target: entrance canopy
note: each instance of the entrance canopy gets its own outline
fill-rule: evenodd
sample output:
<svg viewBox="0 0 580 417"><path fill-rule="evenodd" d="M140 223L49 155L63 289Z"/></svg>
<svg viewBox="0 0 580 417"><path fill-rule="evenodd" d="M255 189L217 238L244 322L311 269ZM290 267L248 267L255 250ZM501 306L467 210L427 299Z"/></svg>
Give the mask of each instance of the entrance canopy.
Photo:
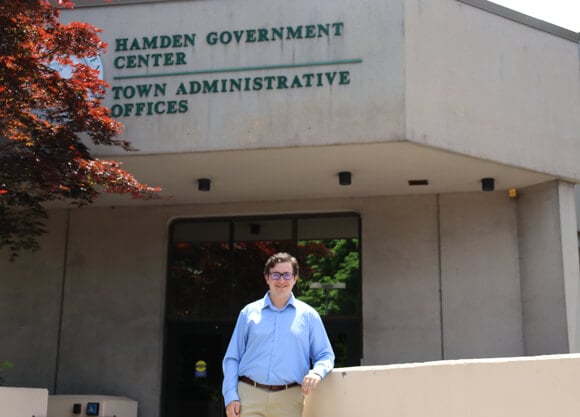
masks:
<svg viewBox="0 0 580 417"><path fill-rule="evenodd" d="M552 180L554 176L430 148L406 142L376 144L289 148L277 149L134 156L123 159L125 168L136 174L139 179L151 185L160 185L163 189L162 198L154 204L214 203L271 200L283 200L411 194L423 194L482 191L482 178L495 178L495 190L516 189ZM103 196L96 201L97 205L151 204L125 197ZM351 185L339 185L338 172L351 172ZM198 191L198 180L207 177L211 182L210 191Z"/></svg>

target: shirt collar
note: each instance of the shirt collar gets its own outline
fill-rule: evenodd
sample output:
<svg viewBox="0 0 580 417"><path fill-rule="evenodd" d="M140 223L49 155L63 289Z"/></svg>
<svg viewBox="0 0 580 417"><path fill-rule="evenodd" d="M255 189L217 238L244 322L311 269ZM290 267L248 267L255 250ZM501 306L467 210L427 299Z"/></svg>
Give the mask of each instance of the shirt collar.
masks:
<svg viewBox="0 0 580 417"><path fill-rule="evenodd" d="M278 310L273 304L270 298L270 291L268 291L264 297L263 300L263 304L262 309L267 308L267 307L274 310ZM294 307L295 302L295 298L293 293L291 293L291 295L288 301L285 306L281 309L278 311L281 311L285 309L289 306L293 306Z"/></svg>

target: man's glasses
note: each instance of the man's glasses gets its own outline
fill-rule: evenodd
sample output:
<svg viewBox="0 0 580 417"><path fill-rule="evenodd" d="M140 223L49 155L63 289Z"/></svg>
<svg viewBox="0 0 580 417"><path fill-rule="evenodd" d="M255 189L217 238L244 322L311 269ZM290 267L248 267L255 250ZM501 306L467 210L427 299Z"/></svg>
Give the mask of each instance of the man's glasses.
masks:
<svg viewBox="0 0 580 417"><path fill-rule="evenodd" d="M289 280L293 279L294 275L294 274L289 272L281 273L275 272L269 274L272 279L274 280L278 280L282 277L285 280Z"/></svg>

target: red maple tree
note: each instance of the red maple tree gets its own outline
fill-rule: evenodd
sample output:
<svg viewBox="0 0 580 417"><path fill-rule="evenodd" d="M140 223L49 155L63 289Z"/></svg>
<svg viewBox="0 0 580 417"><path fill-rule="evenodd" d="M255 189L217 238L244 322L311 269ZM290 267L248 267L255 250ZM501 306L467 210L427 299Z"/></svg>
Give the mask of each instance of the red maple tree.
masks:
<svg viewBox="0 0 580 417"><path fill-rule="evenodd" d="M100 192L128 193L137 198L153 198L159 189L142 184L116 162L94 158L87 144L113 146L118 146L126 150L133 150L127 141L118 139L122 125L113 119L102 102L107 84L99 76L99 72L82 63L82 58L95 57L107 47L99 38L97 28L85 23L62 24L59 20L60 10L47 0L0 0L0 248L9 248L11 260L23 249L35 249L39 248L38 237L46 232L45 225L48 213L42 203L57 200L67 200L78 206L89 204ZM61 0L58 7L73 7L72 0ZM67 75L57 69L67 68Z"/></svg>

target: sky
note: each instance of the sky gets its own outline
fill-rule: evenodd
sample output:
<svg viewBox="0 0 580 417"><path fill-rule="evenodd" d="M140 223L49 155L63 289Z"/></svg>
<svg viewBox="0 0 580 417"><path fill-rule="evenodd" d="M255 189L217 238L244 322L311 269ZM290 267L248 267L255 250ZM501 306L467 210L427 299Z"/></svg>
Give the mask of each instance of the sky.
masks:
<svg viewBox="0 0 580 417"><path fill-rule="evenodd" d="M557 25L576 32L580 32L580 0L491 0L493 2L517 11L531 16Z"/></svg>

